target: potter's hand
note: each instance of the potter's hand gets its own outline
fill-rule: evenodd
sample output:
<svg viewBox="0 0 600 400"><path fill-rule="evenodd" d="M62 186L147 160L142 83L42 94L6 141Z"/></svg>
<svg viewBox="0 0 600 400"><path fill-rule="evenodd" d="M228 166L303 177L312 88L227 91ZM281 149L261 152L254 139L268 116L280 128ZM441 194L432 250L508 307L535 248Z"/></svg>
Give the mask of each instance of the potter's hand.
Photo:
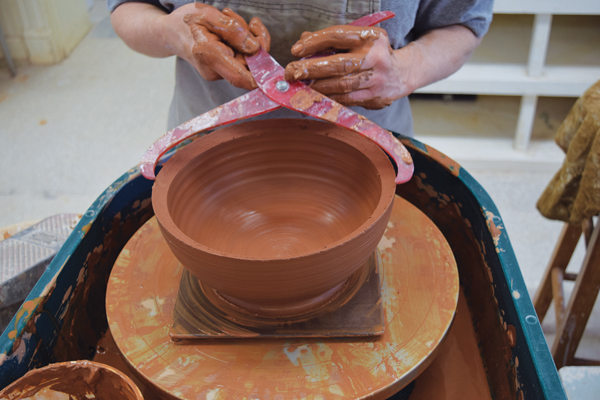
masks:
<svg viewBox="0 0 600 400"><path fill-rule="evenodd" d="M292 55L299 57L307 57L319 52L333 50L344 52L324 57L302 60L288 64L285 73L286 79L291 80L306 79L314 81L310 87L346 106L360 106L370 109L380 109L390 105L393 101L410 93L405 80L406 68L401 57L392 50L386 31L377 27L356 27L345 25L328 27L320 31L303 33L300 40L292 47Z"/></svg>
<svg viewBox="0 0 600 400"><path fill-rule="evenodd" d="M250 90L257 87L254 79L248 69L243 56L253 54L262 46L268 51L270 46L270 36L267 30L259 18L253 18L248 25L244 19L227 7L221 12L215 8L202 3L184 5L165 17L169 22L181 24L181 20L189 27L187 33L189 37L183 51L177 52L195 67L204 79L212 81L222 79L226 80L235 86Z"/></svg>

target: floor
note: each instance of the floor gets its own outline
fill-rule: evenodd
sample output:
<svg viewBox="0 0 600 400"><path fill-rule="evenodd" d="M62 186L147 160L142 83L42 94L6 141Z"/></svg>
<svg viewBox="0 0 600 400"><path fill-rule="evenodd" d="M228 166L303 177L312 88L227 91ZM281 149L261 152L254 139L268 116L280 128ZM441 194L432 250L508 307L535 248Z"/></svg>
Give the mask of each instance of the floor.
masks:
<svg viewBox="0 0 600 400"><path fill-rule="evenodd" d="M113 32L103 0L97 0L90 12L94 28L67 60L55 66L20 66L18 75L11 79L6 68L0 67L0 170L5 171L0 180L0 227L31 220L37 220L62 212L83 213L108 185L139 161L140 157L151 143L165 132L167 111L172 94L174 78L174 59L152 59L135 53L126 47ZM515 129L518 98L489 97L448 100L439 99L416 99L412 102L417 138L443 152L463 165L483 186L495 202L502 216L531 296L537 288L563 223L544 219L534 207L537 199L562 162L562 152L549 140L572 104L573 99L541 99L532 146L526 153L512 150L511 138ZM587 358L600 358L600 310L595 310L578 354ZM552 316L548 316L543 327L551 339L553 331ZM583 249L578 247L572 265L582 264Z"/></svg>

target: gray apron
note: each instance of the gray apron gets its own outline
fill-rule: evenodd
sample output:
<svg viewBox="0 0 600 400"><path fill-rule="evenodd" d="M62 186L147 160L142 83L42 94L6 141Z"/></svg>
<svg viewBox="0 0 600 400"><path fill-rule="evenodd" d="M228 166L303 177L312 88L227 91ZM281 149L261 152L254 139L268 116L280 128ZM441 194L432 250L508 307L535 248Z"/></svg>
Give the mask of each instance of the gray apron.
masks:
<svg viewBox="0 0 600 400"><path fill-rule="evenodd" d="M247 21L254 17L259 17L268 30L272 38L270 54L284 67L290 62L296 60L291 54L290 49L304 31L316 31L333 25L346 24L365 15L380 11L380 0L315 0L303 2L296 0L233 0L229 1L202 1L221 10L226 7L230 7ZM168 124L169 129L242 95L248 91L233 86L224 80L211 82L205 81L191 65L182 59L176 58L176 84L173 100L170 108ZM384 128L413 137L412 118L407 98L401 98L382 110L367 110L361 107L351 108ZM283 108L252 119L279 118L307 118L303 114ZM178 0L165 4L171 8L182 5L183 1Z"/></svg>

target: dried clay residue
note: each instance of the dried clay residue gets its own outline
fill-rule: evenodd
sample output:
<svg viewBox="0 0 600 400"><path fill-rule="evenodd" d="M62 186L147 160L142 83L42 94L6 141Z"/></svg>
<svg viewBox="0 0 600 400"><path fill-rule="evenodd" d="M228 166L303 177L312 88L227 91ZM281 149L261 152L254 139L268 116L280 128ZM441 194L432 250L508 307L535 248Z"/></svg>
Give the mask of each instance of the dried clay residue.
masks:
<svg viewBox="0 0 600 400"><path fill-rule="evenodd" d="M498 245L499 239L502 233L501 230L503 228L502 225L497 225L494 221L495 218L501 219L500 218L495 216L492 212L488 211L485 211L486 222L490 231L492 235L493 240L496 247L497 249Z"/></svg>
<svg viewBox="0 0 600 400"><path fill-rule="evenodd" d="M332 122L335 123L337 122L339 113L341 109L341 105L339 103L335 103L331 109L321 116L321 118Z"/></svg>
<svg viewBox="0 0 600 400"><path fill-rule="evenodd" d="M106 270L106 265L112 265L116 259L121 248L119 244L126 238L131 237L139 227L143 223L152 216L151 204L149 199L144 199L123 218L121 213L117 213L105 228L106 232L101 243L88 253L85 262L86 270L82 273L87 277L74 290L68 307L62 319L63 323L52 353L55 360L62 361L82 358L90 356L89 349L93 349L102 332L106 330L105 309L104 301L107 281L109 276Z"/></svg>
<svg viewBox="0 0 600 400"><path fill-rule="evenodd" d="M508 324L506 329L507 335L508 340L511 348L514 348L516 345L516 330L515 326Z"/></svg>
<svg viewBox="0 0 600 400"><path fill-rule="evenodd" d="M36 322L41 310L43 310L48 300L52 295L56 287L56 276L54 276L46 285L36 298L25 301L15 316L14 329L8 333L8 339L12 341L12 347L0 355L0 366L12 360L17 359L20 364L25 357L29 357L29 351L34 347L32 337L39 342L34 350L38 351L39 347L42 342L37 333ZM33 360L29 360L29 366L34 365ZM13 375L12 379L17 378L12 370ZM62 267L57 274L61 273ZM23 323L25 325L20 328Z"/></svg>
<svg viewBox="0 0 600 400"><path fill-rule="evenodd" d="M440 207L445 207L449 206L454 208L455 207L461 207L461 205L453 201L453 197L451 197L446 194L442 193L438 193L433 186L425 182L427 178L426 174L422 172L418 175L415 175L415 183L418 189L424 191L431 199L435 199L439 204Z"/></svg>
<svg viewBox="0 0 600 400"><path fill-rule="evenodd" d="M35 298L37 299L25 301L19 310L16 315L14 329L8 333L8 338L11 340L15 340L17 335L18 327L19 322L24 318L30 318L36 310L41 302L43 298ZM35 329L34 324L32 329Z"/></svg>
<svg viewBox="0 0 600 400"><path fill-rule="evenodd" d="M290 98L290 103L292 107L296 109L301 111L306 110L312 106L316 102L321 102L323 98L321 94L315 91L311 90L301 90L296 93Z"/></svg>
<svg viewBox="0 0 600 400"><path fill-rule="evenodd" d="M441 165L448 169L453 175L458 177L460 173L461 166L455 161L447 156L436 149L432 147L425 145L426 151L428 155Z"/></svg>
<svg viewBox="0 0 600 400"><path fill-rule="evenodd" d="M445 175L428 177L425 173L419 173L415 178L403 185L397 186L397 193L425 211L441 230L451 246L459 268L461 279L461 284L465 289L475 324L475 330L480 340L479 344L493 398L513 398L517 391L516 368L512 361L511 341L506 332L504 323L498 315L498 300L495 295L495 287L489 282L493 278L490 267L495 256L490 253L492 243L480 239L489 235L490 230L486 225L486 215L477 209L471 210L461 204L469 201L469 197L461 194L458 179ZM440 160L435 157L429 163L436 163L446 168L448 159ZM437 192L443 187L450 202ZM452 175L459 175L455 169ZM419 157L420 163L424 159Z"/></svg>

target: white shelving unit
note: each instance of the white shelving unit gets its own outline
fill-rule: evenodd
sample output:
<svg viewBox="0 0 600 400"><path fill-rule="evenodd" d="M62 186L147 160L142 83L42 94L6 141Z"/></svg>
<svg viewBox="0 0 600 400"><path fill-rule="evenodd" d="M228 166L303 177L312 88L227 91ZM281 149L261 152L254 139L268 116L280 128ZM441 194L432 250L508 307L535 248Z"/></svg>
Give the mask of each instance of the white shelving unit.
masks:
<svg viewBox="0 0 600 400"><path fill-rule="evenodd" d="M417 93L502 95L521 96L520 110L515 134L514 147L518 150L526 150L529 145L538 96L578 97L590 86L600 78L600 64L578 63L546 64L548 48L552 45L551 38L553 15L600 15L600 0L496 0L494 6L494 14L526 14L533 15L533 22L531 28L531 38L526 62L518 63L479 60L475 62L471 61L449 78L420 89ZM592 50L600 55L600 47ZM567 37L564 41L570 46ZM485 37L482 46L486 43Z"/></svg>

